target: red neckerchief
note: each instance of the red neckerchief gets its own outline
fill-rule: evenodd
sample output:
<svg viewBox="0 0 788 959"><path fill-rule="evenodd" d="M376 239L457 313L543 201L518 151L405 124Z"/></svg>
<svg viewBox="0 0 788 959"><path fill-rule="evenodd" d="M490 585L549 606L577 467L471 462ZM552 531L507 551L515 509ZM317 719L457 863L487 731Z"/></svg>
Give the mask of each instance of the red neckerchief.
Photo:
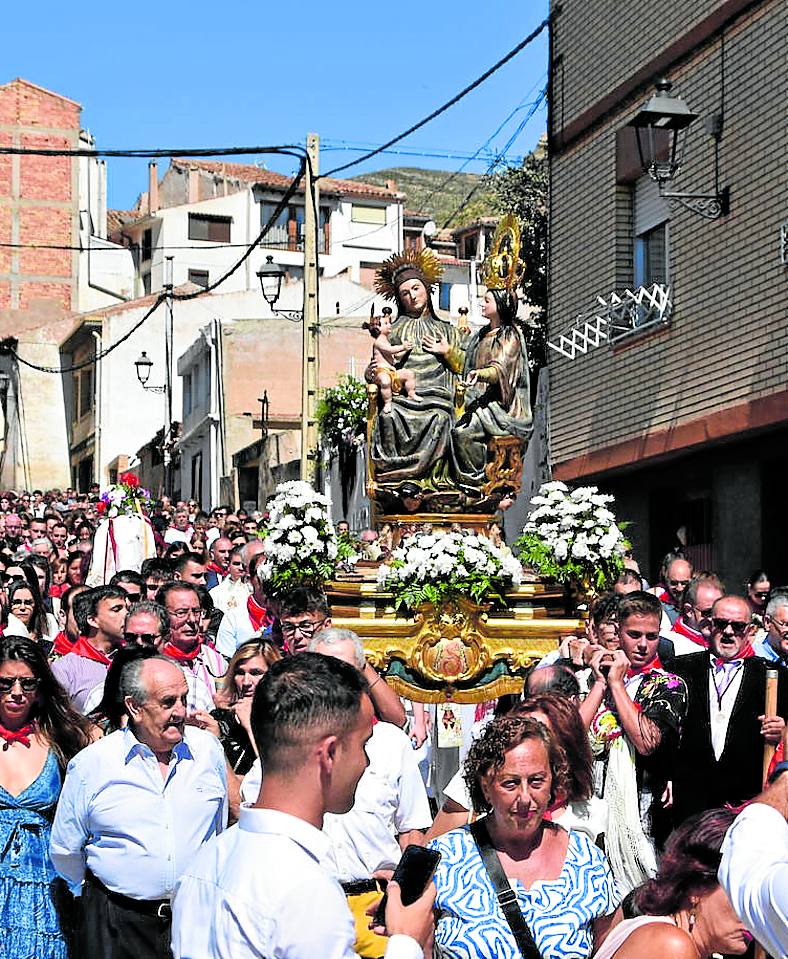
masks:
<svg viewBox="0 0 788 959"><path fill-rule="evenodd" d="M207 564L206 569L216 573L218 575L223 577L227 575L227 569L223 568L215 562L212 561Z"/></svg>
<svg viewBox="0 0 788 959"><path fill-rule="evenodd" d="M80 636L76 642L71 647L69 651L74 653L84 658L101 663L109 668L111 661L107 656L92 645L86 637Z"/></svg>
<svg viewBox="0 0 788 959"><path fill-rule="evenodd" d="M273 623L273 617L268 609L257 602L252 593L247 600L247 611L254 631L258 633Z"/></svg>
<svg viewBox="0 0 788 959"><path fill-rule="evenodd" d="M703 648L708 648L708 643L701 633L688 625L684 620L683 614L678 617L674 623L672 631L691 640L699 646Z"/></svg>
<svg viewBox="0 0 788 959"><path fill-rule="evenodd" d="M162 654L179 662L189 663L194 661L198 656L200 652L200 646L199 642L191 652L185 652L169 641L161 649Z"/></svg>
<svg viewBox="0 0 788 959"><path fill-rule="evenodd" d="M663 588L660 592L656 594L661 603L672 605L672 599L669 594L667 590Z"/></svg>
<svg viewBox="0 0 788 959"><path fill-rule="evenodd" d="M67 636L64 631L60 631L56 636L53 643L53 651L57 656L62 656L74 650L74 643Z"/></svg>
<svg viewBox="0 0 788 959"><path fill-rule="evenodd" d="M30 738L34 733L35 729L33 723L29 723L16 730L11 730L0 724L0 737L6 742L2 747L4 751L8 749L11 743L18 742L29 748L30 746Z"/></svg>
<svg viewBox="0 0 788 959"><path fill-rule="evenodd" d="M656 671L664 671L664 669L657 654L651 662L639 669L628 668L625 679L630 679L634 677L642 675L645 676Z"/></svg>

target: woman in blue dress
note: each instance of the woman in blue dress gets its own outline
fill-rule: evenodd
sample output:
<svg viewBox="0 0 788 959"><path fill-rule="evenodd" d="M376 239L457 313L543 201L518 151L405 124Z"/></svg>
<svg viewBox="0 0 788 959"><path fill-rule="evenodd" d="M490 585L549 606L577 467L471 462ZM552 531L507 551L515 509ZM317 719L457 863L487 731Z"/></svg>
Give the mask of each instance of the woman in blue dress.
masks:
<svg viewBox="0 0 788 959"><path fill-rule="evenodd" d="M61 787L61 774L70 758L91 740L91 725L71 708L67 697L52 674L42 647L29 638L9 636L0 639L0 955L5 959L66 959L68 952L57 901L64 901L65 889L56 874L49 857L50 828Z"/></svg>
<svg viewBox="0 0 788 959"><path fill-rule="evenodd" d="M487 814L483 820L493 848L542 959L588 959L604 940L619 904L619 894L605 855L584 834L564 829L548 820L549 809L562 804L568 773L565 753L542 724L529 717L506 716L493 720L470 749L464 769L475 811ZM439 955L448 959L519 959L521 952L503 912L471 831L466 827L452 831L429 844L442 854L435 874L437 921L435 940Z"/></svg>

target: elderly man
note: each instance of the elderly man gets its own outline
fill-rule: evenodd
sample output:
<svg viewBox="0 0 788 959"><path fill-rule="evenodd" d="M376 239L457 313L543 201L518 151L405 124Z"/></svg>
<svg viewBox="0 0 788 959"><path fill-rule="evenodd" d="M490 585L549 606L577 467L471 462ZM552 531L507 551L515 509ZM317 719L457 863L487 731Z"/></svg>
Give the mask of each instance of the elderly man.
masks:
<svg viewBox="0 0 788 959"><path fill-rule="evenodd" d="M788 665L788 590L775 590L766 607L764 617L765 635L753 644L755 655L768 661L780 664L784 666Z"/></svg>
<svg viewBox="0 0 788 959"><path fill-rule="evenodd" d="M185 505L179 504L174 513L171 526L164 532L164 542L168 545L177 542L182 542L189 548L194 531L190 523L188 509Z"/></svg>
<svg viewBox="0 0 788 959"><path fill-rule="evenodd" d="M124 639L127 645L144 645L159 648L169 638L169 619L166 609L157 603L144 600L130 605L124 628Z"/></svg>
<svg viewBox="0 0 788 959"><path fill-rule="evenodd" d="M169 635L160 648L162 654L176 662L183 668L189 687L188 704L190 712L199 711L209 712L215 708L214 699L218 682L226 673L227 663L223 656L205 643L201 628L202 611L199 594L195 586L186 582L175 581L162 586L157 597L157 602L165 608L169 621Z"/></svg>
<svg viewBox="0 0 788 959"><path fill-rule="evenodd" d="M681 612L684 600L684 593L692 578L693 574L692 564L679 554L668 554L663 561L662 574L664 589L655 588L653 592L658 596L662 605L663 612L672 627ZM663 635L667 634L663 625Z"/></svg>
<svg viewBox="0 0 788 959"><path fill-rule="evenodd" d="M257 686L250 721L266 774L256 802L242 805L238 826L207 845L179 881L174 901L173 950L176 959L252 959L268 957L352 959L355 934L352 916L339 883L326 866L330 840L321 830L327 813L345 814L352 808L357 785L368 764L365 746L372 736L374 713L364 680L357 669L333 657L306 653L275 662ZM420 959L431 931L432 885L411 907L402 907L397 886L391 884L385 922L389 933L386 959Z"/></svg>
<svg viewBox="0 0 788 959"><path fill-rule="evenodd" d="M202 844L223 830L227 820L227 787L223 751L216 738L201 730L185 726L188 689L182 669L162 656L127 663L120 677L120 694L128 712L129 725L88 746L70 762L52 828L50 854L56 869L82 901L81 917L76 936L77 954L104 959L170 959L170 899L174 886Z"/></svg>
<svg viewBox="0 0 788 959"><path fill-rule="evenodd" d="M708 648L709 641L711 612L714 604L725 592L724 586L717 575L708 571L701 571L694 575L687 588L683 599L682 612L675 621L671 631L666 635L674 644L676 656L692 654Z"/></svg>
<svg viewBox="0 0 788 959"><path fill-rule="evenodd" d="M754 628L746 599L736 596L723 596L714 603L711 615L710 649L675 659L672 669L685 680L689 692L687 720L681 741L675 750L671 765L674 822L678 824L690 815L728 803L737 804L753 797L762 788L762 766L765 743L779 743L788 714L788 672L779 668L777 715L767 717L764 712L766 671L770 664L750 654L749 647Z"/></svg>
<svg viewBox="0 0 788 959"><path fill-rule="evenodd" d="M125 592L118 586L100 586L80 594L75 600L74 613L80 635L69 651L53 664L52 671L78 711L83 711L88 697L92 690L103 684L115 649L123 644L123 632L127 611L127 600Z"/></svg>

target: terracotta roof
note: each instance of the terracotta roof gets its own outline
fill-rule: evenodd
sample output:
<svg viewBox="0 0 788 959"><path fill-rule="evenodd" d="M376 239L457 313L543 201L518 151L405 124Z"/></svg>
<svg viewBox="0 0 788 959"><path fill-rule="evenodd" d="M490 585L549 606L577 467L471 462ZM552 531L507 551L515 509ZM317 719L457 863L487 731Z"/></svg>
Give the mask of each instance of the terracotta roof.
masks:
<svg viewBox="0 0 788 959"><path fill-rule="evenodd" d="M131 222L145 217L147 214L138 210L123 210L107 209L107 232L112 233Z"/></svg>
<svg viewBox="0 0 788 959"><path fill-rule="evenodd" d="M416 218L428 220L431 218L431 214L421 211L417 211L405 208L404 212L404 216L411 218Z"/></svg>
<svg viewBox="0 0 788 959"><path fill-rule="evenodd" d="M79 323L101 318L130 310L151 307L163 291L158 291L138 298L101 308L72 314L72 318L78 323L75 329L79 327ZM174 287L174 293L191 293L203 288L190 282Z"/></svg>
<svg viewBox="0 0 788 959"><path fill-rule="evenodd" d="M171 166L182 169L196 168L211 173L251 184L259 184L277 189L286 188L292 182L290 177L249 164L231 163L198 159L179 158L171 160ZM323 177L320 181L320 191L336 195L363 196L379 199L398 200L403 198L403 194L380 186L352 180L343 180Z"/></svg>
<svg viewBox="0 0 788 959"><path fill-rule="evenodd" d="M455 236L478 229L482 227L497 227L501 217L493 216L486 216L478 218L470 223L464 225L453 230L452 233Z"/></svg>

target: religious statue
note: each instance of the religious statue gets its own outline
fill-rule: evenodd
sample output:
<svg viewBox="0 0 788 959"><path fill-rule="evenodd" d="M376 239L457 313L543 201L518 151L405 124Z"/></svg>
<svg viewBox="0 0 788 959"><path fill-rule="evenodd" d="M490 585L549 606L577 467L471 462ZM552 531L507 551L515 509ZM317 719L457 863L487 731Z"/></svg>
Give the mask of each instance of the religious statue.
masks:
<svg viewBox="0 0 788 959"><path fill-rule="evenodd" d="M487 325L469 335L435 313L430 292L442 274L440 263L432 250L409 250L388 258L376 275L376 290L397 304L398 313L387 339L397 349L395 375L404 384L403 376L411 374L414 386L403 394L394 389L390 398L379 384L382 361L375 356L366 373L367 382L380 388L384 411L370 423L370 493L384 513L493 513L503 498L516 496L520 488L523 449L532 429L527 355L523 328L516 317L517 301L515 292L522 270L519 226L514 216L506 216L497 229L490 256L482 271L487 287L482 311Z"/></svg>
<svg viewBox="0 0 788 959"><path fill-rule="evenodd" d="M382 401L382 413L386 414L391 412L393 395L403 392L411 399L418 399L414 374L412 370L398 369L396 364L401 362L412 349L412 344L407 342L399 346L393 345L388 338L392 328L391 308L385 307L379 317L371 315L369 321L364 322L363 328L368 329L374 340L372 359L375 369L375 383L379 388Z"/></svg>

